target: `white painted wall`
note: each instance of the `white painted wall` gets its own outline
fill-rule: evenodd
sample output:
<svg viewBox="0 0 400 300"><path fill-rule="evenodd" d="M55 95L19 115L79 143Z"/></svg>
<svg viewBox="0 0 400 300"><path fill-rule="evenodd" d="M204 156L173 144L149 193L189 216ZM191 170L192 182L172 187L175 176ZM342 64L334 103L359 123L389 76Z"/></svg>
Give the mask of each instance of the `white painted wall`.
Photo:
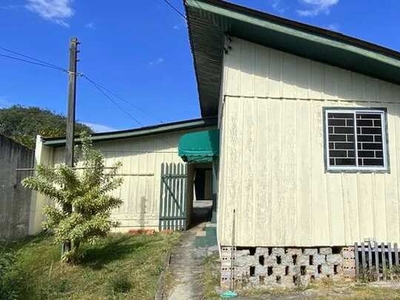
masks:
<svg viewBox="0 0 400 300"><path fill-rule="evenodd" d="M120 161L123 165L119 173L123 175L124 181L122 187L113 192L123 199L123 205L112 213L112 218L121 223L116 231L127 231L131 229L158 229L159 222L160 189L161 181L161 163L183 163L182 159L178 156L178 145L179 139L183 134L197 130L188 130L143 137L139 137L94 143L95 148L100 150L104 154L106 161L106 166L112 166L115 162ZM46 164L54 166L64 162L64 147L55 148L45 147L39 139L36 150L37 162L46 162ZM43 219L42 208L46 201L42 195L34 196L31 221L32 223L30 234L34 234L40 232Z"/></svg>
<svg viewBox="0 0 400 300"><path fill-rule="evenodd" d="M33 235L41 232L42 228L42 223L44 220L44 216L42 212L43 206L48 203L46 197L39 193L32 191L31 205L30 207L29 230L29 235ZM47 166L53 165L53 149L48 147L44 146L41 136L38 135L36 138L35 159L34 164L35 168L40 164Z"/></svg>
<svg viewBox="0 0 400 300"><path fill-rule="evenodd" d="M219 184L218 233L221 245L230 245L232 230L232 211L236 208L236 244L242 246L302 246L349 245L371 237L381 242L400 242L399 192L400 160L400 87L386 82L233 38L232 51L224 57L223 96L220 107L221 148ZM326 173L324 163L323 107L386 107L389 138L390 173Z"/></svg>

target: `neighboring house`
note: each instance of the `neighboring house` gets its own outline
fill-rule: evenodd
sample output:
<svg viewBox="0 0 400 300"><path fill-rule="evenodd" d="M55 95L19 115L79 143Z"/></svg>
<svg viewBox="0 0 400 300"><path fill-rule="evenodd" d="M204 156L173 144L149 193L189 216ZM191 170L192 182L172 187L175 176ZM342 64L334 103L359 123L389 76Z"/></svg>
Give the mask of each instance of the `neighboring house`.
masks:
<svg viewBox="0 0 400 300"><path fill-rule="evenodd" d="M217 233L222 259L222 284L228 283L231 278L253 284L294 284L324 277L354 276L355 262L353 244L367 239L387 243L400 243L400 204L400 53L337 33L281 18L217 0L185 0L186 12L203 119L122 132L93 135L95 145L105 153L108 161L123 160L123 173L128 173L120 193L125 203L115 215L125 230L134 228L185 229L190 221L193 174L195 168L212 169L212 197L215 202L213 219L217 224ZM64 140L46 139L38 142L37 151L51 164L62 162ZM36 199L36 212L31 232L40 230L42 200ZM237 249L233 276L231 272L232 242ZM187 164L166 169L165 163L181 163L178 153ZM218 116L219 133L214 130L217 124L206 123ZM175 178L190 178L185 181L175 182ZM194 122L199 126L185 128ZM166 138L173 146L165 143Z"/></svg>
<svg viewBox="0 0 400 300"><path fill-rule="evenodd" d="M151 229L157 230L172 229L186 229L191 218L191 205L193 201L193 184L186 187L187 177L193 183L195 173L202 174L203 165L193 165L188 169L178 155L178 143L181 136L187 133L216 128L217 124L217 118L205 118L203 119L191 120L116 132L92 134L92 140L96 149L100 150L105 157L106 166L109 167L119 160L122 164L122 168L119 174L123 176L124 181L121 187L115 191L116 195L122 198L123 202L122 206L113 212L112 217L120 223L117 231L123 231ZM38 137L36 149L36 163L52 166L64 163L64 154L65 138L44 138ZM41 231L41 225L44 219L42 212L43 205L47 203L45 196L35 193L32 202L30 234L35 234ZM204 180L205 190L209 181ZM175 204L175 198L179 198L179 204Z"/></svg>
<svg viewBox="0 0 400 300"><path fill-rule="evenodd" d="M22 145L0 134L0 240L5 239L17 239L28 235L29 217L32 191L22 188L21 181L25 176L30 175L29 169L33 167L34 159L34 152Z"/></svg>

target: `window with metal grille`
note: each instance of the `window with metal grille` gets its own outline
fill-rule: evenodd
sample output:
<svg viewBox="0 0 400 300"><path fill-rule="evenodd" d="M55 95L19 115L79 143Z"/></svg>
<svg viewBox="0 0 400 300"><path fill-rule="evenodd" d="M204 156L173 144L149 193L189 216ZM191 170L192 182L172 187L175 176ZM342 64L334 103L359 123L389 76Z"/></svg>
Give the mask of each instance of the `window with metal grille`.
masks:
<svg viewBox="0 0 400 300"><path fill-rule="evenodd" d="M387 170L387 157L385 123L385 110L359 110L337 109L325 109L326 133L326 157L328 170Z"/></svg>

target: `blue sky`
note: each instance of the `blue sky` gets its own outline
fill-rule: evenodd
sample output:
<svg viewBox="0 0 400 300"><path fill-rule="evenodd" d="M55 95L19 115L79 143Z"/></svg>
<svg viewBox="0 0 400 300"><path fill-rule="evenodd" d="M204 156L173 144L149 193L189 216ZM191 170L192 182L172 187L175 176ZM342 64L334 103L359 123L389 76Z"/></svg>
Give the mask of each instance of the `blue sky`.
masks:
<svg viewBox="0 0 400 300"><path fill-rule="evenodd" d="M115 98L121 106L144 125L194 118L200 117L195 77L185 21L162 0L117 0L113 2L88 0L0 0L0 22L1 34L0 47L5 47L64 67L68 66L68 45L70 37L75 36L80 39L79 71L116 93L140 109L135 108ZM337 31L400 51L400 36L397 31L400 26L400 2L396 0L379 1L321 0L236 0L232 2L303 22ZM0 107L16 104L45 107L59 113L66 113L67 77L65 73L19 62L0 57ZM120 110L83 79L78 78L77 119L82 122L93 124L96 130L123 129L141 126ZM184 11L181 0L170 0L180 11ZM0 54L9 54L1 50Z"/></svg>

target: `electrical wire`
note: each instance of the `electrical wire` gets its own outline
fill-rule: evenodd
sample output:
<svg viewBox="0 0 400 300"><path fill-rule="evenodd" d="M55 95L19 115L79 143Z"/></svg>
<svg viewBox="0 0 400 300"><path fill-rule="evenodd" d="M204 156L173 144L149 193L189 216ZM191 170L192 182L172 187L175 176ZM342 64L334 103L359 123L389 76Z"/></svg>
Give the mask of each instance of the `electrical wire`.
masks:
<svg viewBox="0 0 400 300"><path fill-rule="evenodd" d="M24 57L42 64L44 64L58 69L67 72L67 70L66 69L51 63L49 63L45 61L29 56L13 50L3 47L0 46L0 49L17 55Z"/></svg>
<svg viewBox="0 0 400 300"><path fill-rule="evenodd" d="M62 71L68 73L68 71L64 69L57 67L52 66L47 64L31 61L16 57L3 54L0 54L0 57L2 57L19 61L29 63L35 65L36 65L53 69L60 71Z"/></svg>
<svg viewBox="0 0 400 300"><path fill-rule="evenodd" d="M157 121L157 122L164 123L162 120L155 117L151 115L137 106L123 98L114 92L109 89L98 83L95 83L105 91L117 98L125 103L129 105L135 109L140 112ZM82 77L86 77L86 75L82 74Z"/></svg>
<svg viewBox="0 0 400 300"><path fill-rule="evenodd" d="M163 123L163 121L154 117L125 99L118 95L114 92L100 84L95 82L87 76L81 73L77 74L87 80L97 89L108 99L116 106L126 114L137 123L142 126L144 125L137 119L133 116L116 102L109 94L110 94L139 111L148 116L161 123ZM29 59L29 60L17 57L4 54L0 54L0 57L6 58L23 62L44 67L61 71L68 73L68 70L56 65L21 53L4 47L0 47L0 49Z"/></svg>
<svg viewBox="0 0 400 300"><path fill-rule="evenodd" d="M142 126L144 126L144 125L127 111L122 107L111 97L105 92L105 90L95 82L85 75L82 75L82 77L86 79L89 82L100 92L117 107L133 120L137 123Z"/></svg>
<svg viewBox="0 0 400 300"><path fill-rule="evenodd" d="M164 0L165 4L166 2L167 4L168 5L177 13L183 18L186 20L186 16L177 9L172 3L167 0Z"/></svg>
<svg viewBox="0 0 400 300"><path fill-rule="evenodd" d="M7 48L0 46L0 50L3 50L29 59L29 60L21 58L0 53L0 57L6 58L23 62L44 67L61 71L69 73L67 70L54 64L35 58ZM116 97L127 104L131 106L142 113L147 115L161 123L164 122L152 116L130 102L124 99L115 93L103 86L95 82L88 77L80 73L78 75L85 78L89 81L111 101L120 109L136 122L143 126L143 124L130 114L126 111L113 100L106 92Z"/></svg>

